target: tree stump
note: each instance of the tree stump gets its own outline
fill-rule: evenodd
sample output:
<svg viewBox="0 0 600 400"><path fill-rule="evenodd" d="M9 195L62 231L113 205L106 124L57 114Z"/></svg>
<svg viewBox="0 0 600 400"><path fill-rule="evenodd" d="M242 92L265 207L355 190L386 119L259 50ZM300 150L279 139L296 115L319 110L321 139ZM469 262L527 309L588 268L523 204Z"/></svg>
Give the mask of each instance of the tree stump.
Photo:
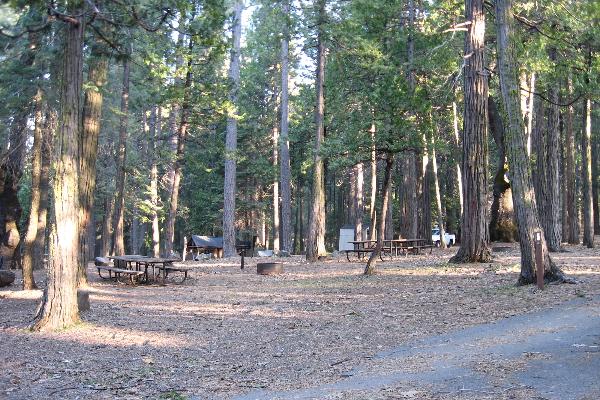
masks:
<svg viewBox="0 0 600 400"><path fill-rule="evenodd" d="M89 292L86 290L81 290L81 289L77 291L77 295L78 307L80 312L84 311L88 311L90 309Z"/></svg>
<svg viewBox="0 0 600 400"><path fill-rule="evenodd" d="M279 262L271 262L267 263L257 263L257 274L264 275L275 275L283 273L283 264Z"/></svg>
<svg viewBox="0 0 600 400"><path fill-rule="evenodd" d="M0 270L0 287L2 287L10 285L14 282L15 278L15 274L11 271L5 270Z"/></svg>

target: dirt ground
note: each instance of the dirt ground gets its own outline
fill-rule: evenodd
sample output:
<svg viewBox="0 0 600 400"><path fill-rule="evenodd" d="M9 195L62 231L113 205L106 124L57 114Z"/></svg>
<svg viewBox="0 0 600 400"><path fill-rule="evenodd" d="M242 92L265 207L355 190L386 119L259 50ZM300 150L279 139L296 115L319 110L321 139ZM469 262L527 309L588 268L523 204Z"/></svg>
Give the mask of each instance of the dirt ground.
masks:
<svg viewBox="0 0 600 400"><path fill-rule="evenodd" d="M133 286L100 280L93 266L89 265L91 310L82 314L82 324L58 333L31 333L27 328L39 302L41 291L23 291L17 286L0 289L0 398L17 399L139 399L229 399L257 390L282 391L306 388L344 379L355 365L368 365L382 351L426 337L554 306L573 299L600 295L600 251L579 246L566 246L567 252L552 255L566 273L577 280L578 284L549 285L542 293L532 287L517 287L519 254L517 244L494 243L494 262L485 264L453 265L446 263L457 249L434 249L432 255L411 255L377 264L378 275L362 277L363 263L349 263L341 257L310 265L298 257L277 259L284 262L284 275L262 276L256 274L255 262L268 261L260 258L246 259L246 268L241 272L238 259L185 263L195 267L190 278L183 284ZM441 399L488 398L480 393L443 393L427 387L391 387L376 392L354 391L339 398L348 399ZM481 369L493 369L501 380L503 373L519 365L487 365L482 360ZM528 388L513 392L489 398L528 398ZM427 368L427 359L416 357L405 368Z"/></svg>

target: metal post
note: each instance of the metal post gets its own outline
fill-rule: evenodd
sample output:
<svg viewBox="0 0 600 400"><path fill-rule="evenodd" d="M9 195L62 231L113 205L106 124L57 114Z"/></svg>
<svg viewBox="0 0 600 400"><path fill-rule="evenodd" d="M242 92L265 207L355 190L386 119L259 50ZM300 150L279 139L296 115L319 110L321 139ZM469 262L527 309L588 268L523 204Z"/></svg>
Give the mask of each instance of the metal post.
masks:
<svg viewBox="0 0 600 400"><path fill-rule="evenodd" d="M187 243L187 238L188 237L184 236L183 250L182 255L182 261L186 261L186 257Z"/></svg>
<svg viewBox="0 0 600 400"><path fill-rule="evenodd" d="M544 290L544 270L542 248L542 235L541 231L537 231L534 233L535 237L534 244L535 242L535 250L536 272L536 276L537 286L540 290Z"/></svg>

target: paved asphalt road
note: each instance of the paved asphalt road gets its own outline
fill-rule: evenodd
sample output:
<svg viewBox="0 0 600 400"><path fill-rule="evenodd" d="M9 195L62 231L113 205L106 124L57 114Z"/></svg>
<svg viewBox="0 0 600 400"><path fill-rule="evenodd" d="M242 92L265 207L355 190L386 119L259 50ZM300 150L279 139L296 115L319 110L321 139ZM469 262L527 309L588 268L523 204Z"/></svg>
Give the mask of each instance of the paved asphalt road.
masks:
<svg viewBox="0 0 600 400"><path fill-rule="evenodd" d="M353 391L357 394L356 398L369 398L368 392L375 394L388 387L411 387L416 390L394 398L420 398L419 393L456 393L458 398L463 394L503 393L514 388L528 388L536 393L536 399L559 400L600 399L600 298L579 298L556 307L539 312L516 316L493 323L481 325L438 336L432 336L379 354L369 367L358 365L337 382L300 390L284 392L273 392L258 390L235 399L242 400L353 398ZM419 372L401 366L416 358L425 359L428 365ZM501 379L494 375L494 365L502 365L504 369ZM483 362L492 369L475 368Z"/></svg>

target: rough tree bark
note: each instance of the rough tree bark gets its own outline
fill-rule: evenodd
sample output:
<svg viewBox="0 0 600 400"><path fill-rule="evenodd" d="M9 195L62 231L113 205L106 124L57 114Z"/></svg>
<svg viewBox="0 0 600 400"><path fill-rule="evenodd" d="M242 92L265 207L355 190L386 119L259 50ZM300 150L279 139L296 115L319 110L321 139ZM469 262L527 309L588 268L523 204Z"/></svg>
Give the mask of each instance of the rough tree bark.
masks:
<svg viewBox="0 0 600 400"><path fill-rule="evenodd" d="M178 128L177 141L177 148L174 166L173 182L170 192L171 193L169 211L166 222L165 237L165 256L170 257L173 252L173 246L175 231L175 227L178 205L179 191L184 161L185 141L186 141L189 125L189 119L192 105L191 100L192 68L192 52L194 44L194 38L190 36L188 47L188 57L184 87L184 96L180 111L180 123Z"/></svg>
<svg viewBox="0 0 600 400"><path fill-rule="evenodd" d="M316 78L316 97L315 120L316 130L314 156L312 203L309 216L308 236L306 246L306 258L308 262L313 262L317 261L318 257L326 254L325 245L325 196L324 173L324 162L320 154L321 146L324 136L324 121L325 101L324 94L325 60L324 25L326 16L325 13L325 0L316 0L315 5L318 11L317 65Z"/></svg>
<svg viewBox="0 0 600 400"><path fill-rule="evenodd" d="M382 203L380 215L376 246L369 258L364 271L364 275L371 275L375 273L375 268L377 259L381 253L383 245L387 210L390 199L391 179L391 175L394 163L394 156L391 154L387 154L384 175L384 179L382 191Z"/></svg>
<svg viewBox="0 0 600 400"><path fill-rule="evenodd" d="M41 199L40 187L42 156L42 144L43 140L42 136L43 100L43 94L42 89L38 87L37 93L34 98L35 105L34 118L34 137L32 149L31 188L31 193L30 212L27 229L24 241L24 251L22 264L23 282L23 290L29 290L37 288L33 274L34 245L38 231L37 225L39 220L39 210Z"/></svg>
<svg viewBox="0 0 600 400"><path fill-rule="evenodd" d="M289 27L289 22L290 4L289 0L282 1L282 13L284 18L281 54L281 105L280 158L281 205L281 249L285 251L292 252L292 222L291 199L291 175L289 145L289 105L288 81L289 79L289 42L290 38Z"/></svg>
<svg viewBox="0 0 600 400"><path fill-rule="evenodd" d="M488 104L488 75L486 71L485 50L485 13L483 0L465 0L465 19L470 22L465 39L464 92L464 111L462 147L463 151L462 166L464 207L461 220L461 239L460 248L455 256L449 260L454 263L471 262L488 262L491 258L491 250L489 242L488 209L488 184L487 169L488 165L487 142Z"/></svg>
<svg viewBox="0 0 600 400"><path fill-rule="evenodd" d="M124 231L125 198L126 162L127 130L128 118L129 96L130 61L127 55L123 60L123 79L121 99L119 135L119 141L116 162L117 173L116 184L116 195L114 220L113 224L114 228L113 253L118 256L125 254Z"/></svg>
<svg viewBox="0 0 600 400"><path fill-rule="evenodd" d="M87 283L86 262L91 249L95 245L93 239L88 233L93 220L94 202L94 193L96 185L96 162L99 136L100 132L103 97L103 88L106 83L108 68L108 57L106 45L98 38L92 46L89 61L87 85L84 93L83 116L83 129L80 141L80 170L79 179L81 208L80 213L80 224L79 228L80 238L80 256L82 261L78 274L79 285L84 287Z"/></svg>
<svg viewBox="0 0 600 400"><path fill-rule="evenodd" d="M515 54L514 19L511 9L511 0L496 0L495 10L497 25L497 44L498 67L502 97L507 118L505 137L506 151L509 162L513 195L513 201L516 213L519 232L521 256L521 272L518 280L518 284L529 284L535 282L536 278L534 239L535 232L541 232L542 257L544 265L544 278L548 281L565 281L564 275L550 258L543 232L538 219L536 201L531 178L531 169L527 155L525 128L521 112L519 96L519 82Z"/></svg>
<svg viewBox="0 0 600 400"><path fill-rule="evenodd" d="M53 184L53 222L50 237L50 251L48 267L48 279L42 302L32 328L36 330L57 330L73 324L80 320L77 298L77 277L79 260L79 181L78 177L79 159L79 144L82 128L82 109L81 105L84 31L85 18L82 3L76 3L67 9L72 18L73 22L67 22L64 31L62 77L60 87L60 103L61 108L59 127L56 140L57 154Z"/></svg>
<svg viewBox="0 0 600 400"><path fill-rule="evenodd" d="M236 193L236 163L237 141L237 114L238 96L240 81L240 55L241 23L242 13L244 4L243 0L236 0L234 7L234 17L232 26L233 46L232 46L229 72L230 88L229 99L233 108L230 115L227 119L227 125L225 145L225 166L224 189L223 224L223 252L225 257L231 257L236 255L235 215L236 203L235 199Z"/></svg>

